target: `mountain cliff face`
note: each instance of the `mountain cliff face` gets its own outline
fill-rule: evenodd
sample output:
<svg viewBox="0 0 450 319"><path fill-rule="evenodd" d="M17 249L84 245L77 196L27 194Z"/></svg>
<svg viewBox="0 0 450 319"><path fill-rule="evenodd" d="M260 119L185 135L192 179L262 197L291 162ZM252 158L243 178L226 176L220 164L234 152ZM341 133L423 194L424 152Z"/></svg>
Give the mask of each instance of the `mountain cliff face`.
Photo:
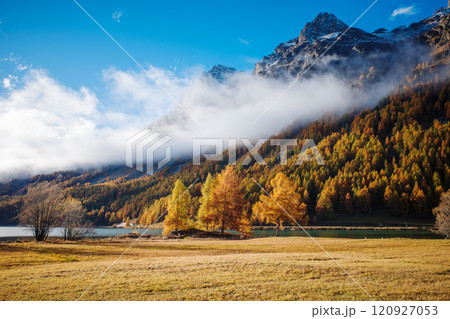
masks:
<svg viewBox="0 0 450 319"><path fill-rule="evenodd" d="M214 79L221 83L225 81L231 75L238 71L234 68L225 66L219 64L214 66L213 65L212 69L207 72L203 73L203 77L210 78Z"/></svg>
<svg viewBox="0 0 450 319"><path fill-rule="evenodd" d="M424 57L429 54L430 47L436 51L437 58L448 57L449 27L450 9L440 9L432 16L408 27L400 27L393 30L379 29L371 33L354 27L350 28L333 14L322 13L304 27L299 36L277 46L275 52L265 57L255 65L254 73L263 76L279 77L288 74L292 76L299 76L312 66L315 72L327 71L325 72L335 71L345 76L356 77L367 73L371 69L375 68L379 74L387 74L394 64L397 72L399 67L411 68L415 63L422 62Z"/></svg>
<svg viewBox="0 0 450 319"><path fill-rule="evenodd" d="M432 28L420 34L420 38L427 43L433 50L432 54L435 59L440 61L447 65L450 64L450 28L449 30L450 22L450 9L442 11L438 11L435 15L439 19Z"/></svg>

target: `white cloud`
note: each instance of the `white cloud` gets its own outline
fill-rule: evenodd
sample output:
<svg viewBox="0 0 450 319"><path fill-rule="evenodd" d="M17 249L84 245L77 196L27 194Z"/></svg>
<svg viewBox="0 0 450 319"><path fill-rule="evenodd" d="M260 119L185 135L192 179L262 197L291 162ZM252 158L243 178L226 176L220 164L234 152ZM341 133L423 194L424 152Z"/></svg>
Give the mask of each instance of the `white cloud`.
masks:
<svg viewBox="0 0 450 319"><path fill-rule="evenodd" d="M392 21L395 17L403 15L405 16L409 16L417 14L419 11L420 10L416 9L415 5L410 5L412 6L404 7L400 7L394 10L390 17Z"/></svg>
<svg viewBox="0 0 450 319"><path fill-rule="evenodd" d="M110 97L113 103L118 103L123 105L127 105L135 110L145 111L149 115L147 124L149 124L162 116L167 114L174 103L157 85L142 72L128 71L123 71L112 68L103 71L103 78L109 85ZM175 100L179 99L186 89L191 86L195 75L191 74L186 77L178 77L171 71L150 66L146 72L171 95ZM199 71L193 70L193 73L199 75Z"/></svg>
<svg viewBox="0 0 450 319"><path fill-rule="evenodd" d="M9 77L3 78L2 82L3 88L8 89L12 89L15 85L18 79L18 77L10 74L7 76Z"/></svg>
<svg viewBox="0 0 450 319"><path fill-rule="evenodd" d="M254 125L250 125L286 88L293 79L286 81L264 78L245 73L240 73L232 77L228 85L220 85L212 81L203 80L195 82L180 100L183 109L201 125L196 125L191 119L177 109L171 113L169 117L162 119L151 126L155 130L162 132L175 138L173 150L182 153L189 152L192 144L191 138L210 138L214 137L229 138L268 138L296 120L308 122L327 111L334 109L343 111L361 101L344 81L332 76L321 76L300 83L293 89L284 95L276 105Z"/></svg>
<svg viewBox="0 0 450 319"><path fill-rule="evenodd" d="M118 23L120 23L120 20L123 13L122 11L115 11L112 15L112 19L116 21Z"/></svg>
<svg viewBox="0 0 450 319"><path fill-rule="evenodd" d="M120 119L117 127L112 127L109 123L110 119L115 117L114 112L100 112L99 101L93 92L83 87L77 91L68 88L51 78L45 71L32 69L27 75L22 87L10 89L4 97L0 97L0 134L2 138L0 144L0 181L5 181L15 177L28 176L60 170L82 167L93 167L110 163L123 161L123 146L126 140L137 128L128 125L134 122L128 117Z"/></svg>
<svg viewBox="0 0 450 319"><path fill-rule="evenodd" d="M11 86L0 100L0 176L0 182L13 178L81 167L85 168L124 162L126 140L137 132L151 124L154 129L174 137L172 150L177 156L191 151L192 138L267 138L277 133L295 120L306 123L326 112L337 110L343 113L346 109L375 101L386 92L386 85L374 89L377 93L371 96L361 96L357 90L352 90L344 80L331 75L314 76L310 79L300 81L278 101L256 125L250 125L286 88L293 79L284 81L260 77L247 73L238 73L230 78L229 82L222 85L206 78L200 79L201 69L194 68L181 75L151 66L146 70L161 86L178 100L183 109L198 122L199 126L177 108L164 92L141 72L119 70L112 68L103 71L103 76L106 86L104 92L99 92L101 98L85 87L75 90L65 86L49 76L45 71L29 68L18 77L22 85Z"/></svg>
<svg viewBox="0 0 450 319"><path fill-rule="evenodd" d="M250 42L244 39L240 38L239 37L239 42L243 44L248 45L250 44Z"/></svg>
<svg viewBox="0 0 450 319"><path fill-rule="evenodd" d="M26 70L28 67L27 65L18 64L17 66L17 70L22 71Z"/></svg>
<svg viewBox="0 0 450 319"><path fill-rule="evenodd" d="M2 65L1 69L9 69L13 68L18 71L24 71L31 67L31 64L26 64L20 57L16 57L12 52L7 56L9 57L0 58L0 62L3 63L7 63L3 65Z"/></svg>
<svg viewBox="0 0 450 319"><path fill-rule="evenodd" d="M189 116L177 109L150 126L153 130L161 132L174 138L171 142L173 152L177 155L191 156L193 138L222 138L226 141L230 138L249 138L255 141L261 138L267 138L278 133L289 125L295 123L306 124L324 114L331 112L341 114L352 108L357 108L363 105L369 105L383 96L391 89L391 84L385 83L374 87L372 92L362 92L351 88L346 80L341 77L330 74L312 76L310 79L299 81L294 87L281 97L274 106L252 126L252 122L278 98L292 82L294 78L285 80L261 77L246 73L237 73L229 79L228 83L221 85L214 81L205 79L195 82L180 99L180 104ZM195 119L200 125L195 124L191 118Z"/></svg>
<svg viewBox="0 0 450 319"><path fill-rule="evenodd" d="M11 79L9 78L3 78L3 86L5 89L9 89L11 86Z"/></svg>
<svg viewBox="0 0 450 319"><path fill-rule="evenodd" d="M84 87L74 90L53 79L46 71L30 67L18 76L10 75L0 80L5 91L0 96L0 152L0 183L13 178L70 169L97 167L109 164L124 163L126 140L140 130L174 109L174 104L167 95L141 72L119 70L112 68L103 71L105 84L104 91L100 92L103 98L99 99L95 93ZM186 76L176 76L173 72L151 66L145 71L177 99L193 84L194 78L198 78L202 71L195 67Z"/></svg>

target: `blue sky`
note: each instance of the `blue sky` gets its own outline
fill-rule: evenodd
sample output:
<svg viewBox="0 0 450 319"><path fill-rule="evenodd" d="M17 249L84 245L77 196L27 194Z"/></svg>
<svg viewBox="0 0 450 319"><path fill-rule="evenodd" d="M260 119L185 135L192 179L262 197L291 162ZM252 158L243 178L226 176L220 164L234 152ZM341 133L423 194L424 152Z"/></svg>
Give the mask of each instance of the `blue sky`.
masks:
<svg viewBox="0 0 450 319"><path fill-rule="evenodd" d="M179 72L196 65L202 65L207 69L216 64L223 64L246 70L252 69L255 61L272 52L276 45L297 36L305 24L313 19L320 12L331 12L349 25L369 6L372 1L337 1L333 0L313 1L180 1L107 1L79 0L80 4L122 44L139 62ZM28 64L48 70L50 74L63 83L73 88L78 88L83 85L94 87L100 83L102 70L111 66L121 69L136 69L134 63L70 0L45 0L41 1L3 0L0 4L0 57L7 57L12 53L23 64ZM380 0L355 26L370 31L380 27L389 29L416 21L431 14L438 8L447 4L446 0L395 1ZM412 6L412 10L392 18L393 10Z"/></svg>

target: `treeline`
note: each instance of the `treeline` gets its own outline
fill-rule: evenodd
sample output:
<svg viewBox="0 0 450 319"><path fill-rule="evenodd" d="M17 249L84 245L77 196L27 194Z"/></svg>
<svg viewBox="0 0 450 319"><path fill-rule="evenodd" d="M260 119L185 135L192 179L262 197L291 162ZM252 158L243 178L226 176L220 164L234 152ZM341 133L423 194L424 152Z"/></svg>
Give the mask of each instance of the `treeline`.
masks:
<svg viewBox="0 0 450 319"><path fill-rule="evenodd" d="M276 225L276 233L277 237L284 223L306 225L309 219L306 212L306 206L302 201L293 182L288 179L283 173L278 173L270 182L273 191L260 195L258 202L253 205L250 217L244 209L244 199L241 187L242 183L234 166L227 166L223 171L214 177L209 173L201 189L201 196L198 202L193 199L189 190L195 183L186 187L181 180L177 179L171 195L156 201L146 210L139 220L139 224L150 226L157 222L163 221L164 229L163 233L167 234L174 231L196 228L212 231L219 230L223 236L225 230L233 230L238 231L245 237L251 237L252 220ZM201 203L196 210L196 203Z"/></svg>

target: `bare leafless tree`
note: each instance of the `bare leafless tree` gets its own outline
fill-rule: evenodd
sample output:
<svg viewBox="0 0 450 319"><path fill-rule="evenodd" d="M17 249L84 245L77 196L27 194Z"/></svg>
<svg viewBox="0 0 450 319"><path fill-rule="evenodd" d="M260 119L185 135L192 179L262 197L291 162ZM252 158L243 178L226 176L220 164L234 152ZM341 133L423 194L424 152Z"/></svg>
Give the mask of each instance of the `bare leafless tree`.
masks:
<svg viewBox="0 0 450 319"><path fill-rule="evenodd" d="M86 211L79 200L69 198L63 202L62 206L61 213L58 220L58 226L62 227L63 229L64 240L74 240L79 239L91 233L92 228L92 223L85 221L85 215Z"/></svg>
<svg viewBox="0 0 450 319"><path fill-rule="evenodd" d="M447 237L445 238L450 238L450 191L448 191L441 195L441 200L439 205L432 211L436 217L435 225L438 233L439 233Z"/></svg>
<svg viewBox="0 0 450 319"><path fill-rule="evenodd" d="M53 185L48 182L45 182L36 184L29 187L27 193L23 198L23 204L22 209L18 216L20 223L29 227L32 231L36 241L43 241L47 239L50 231L57 221L60 211L62 195L61 188L56 185Z"/></svg>

